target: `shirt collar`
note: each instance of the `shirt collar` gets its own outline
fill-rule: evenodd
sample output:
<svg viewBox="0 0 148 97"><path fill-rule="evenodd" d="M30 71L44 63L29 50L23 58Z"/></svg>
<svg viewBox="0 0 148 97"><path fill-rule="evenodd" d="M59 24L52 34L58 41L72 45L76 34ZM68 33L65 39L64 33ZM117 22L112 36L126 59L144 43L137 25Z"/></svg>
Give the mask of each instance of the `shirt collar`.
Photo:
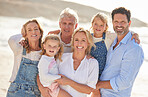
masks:
<svg viewBox="0 0 148 97"><path fill-rule="evenodd" d="M127 43L129 39L129 37L130 39L132 35L131 32L128 32L124 38L120 41L120 43L127 44ZM115 45L117 42L117 36L115 40L113 43Z"/></svg>
<svg viewBox="0 0 148 97"><path fill-rule="evenodd" d="M126 35L120 42L124 44L128 44L127 43L132 34L130 33L132 32L128 32Z"/></svg>
<svg viewBox="0 0 148 97"><path fill-rule="evenodd" d="M67 44L64 43L61 39L61 31L58 35L62 44L67 47L71 47L71 43Z"/></svg>

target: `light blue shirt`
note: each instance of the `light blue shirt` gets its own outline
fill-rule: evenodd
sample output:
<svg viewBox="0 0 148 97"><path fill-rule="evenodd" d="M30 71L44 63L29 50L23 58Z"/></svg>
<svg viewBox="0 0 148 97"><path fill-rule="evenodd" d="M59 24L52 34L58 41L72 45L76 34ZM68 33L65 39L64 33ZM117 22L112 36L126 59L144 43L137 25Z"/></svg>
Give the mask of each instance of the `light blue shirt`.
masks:
<svg viewBox="0 0 148 97"><path fill-rule="evenodd" d="M111 87L114 89L101 89L101 97L130 97L133 84L136 77L142 64L144 57L143 51L141 47L136 43L135 44L135 40L131 40L132 35L130 31L120 42L118 46L114 49L113 48L117 42L117 37L114 41L108 52L107 56L106 65L102 74L100 78L101 81L106 81L110 80Z"/></svg>

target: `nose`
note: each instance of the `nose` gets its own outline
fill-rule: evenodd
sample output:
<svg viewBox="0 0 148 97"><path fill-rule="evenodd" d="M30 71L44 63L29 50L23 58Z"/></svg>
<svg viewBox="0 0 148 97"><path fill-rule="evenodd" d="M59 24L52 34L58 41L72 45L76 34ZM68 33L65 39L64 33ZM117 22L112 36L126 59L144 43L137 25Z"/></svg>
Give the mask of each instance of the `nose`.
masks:
<svg viewBox="0 0 148 97"><path fill-rule="evenodd" d="M67 24L64 26L67 28L69 28L69 25Z"/></svg>
<svg viewBox="0 0 148 97"><path fill-rule="evenodd" d="M79 40L78 45L81 45L83 43L80 41Z"/></svg>

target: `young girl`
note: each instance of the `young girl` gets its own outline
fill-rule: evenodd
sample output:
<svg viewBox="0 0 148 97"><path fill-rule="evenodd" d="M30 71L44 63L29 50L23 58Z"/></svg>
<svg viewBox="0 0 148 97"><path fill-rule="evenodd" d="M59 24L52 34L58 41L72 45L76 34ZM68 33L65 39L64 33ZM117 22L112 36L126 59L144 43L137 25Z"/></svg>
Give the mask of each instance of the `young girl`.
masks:
<svg viewBox="0 0 148 97"><path fill-rule="evenodd" d="M42 56L39 62L38 66L39 74L39 78L41 83L44 87L48 87L51 91L50 90L50 95L53 97L71 97L70 94L69 94L63 90L58 87L58 82L57 84L54 80L61 78L60 74L59 76L58 73L58 68L56 62L57 58L58 59L61 61L62 61L61 58L63 51L63 47L58 36L53 34L49 34L51 35L47 35L44 40L42 44L42 50L41 54Z"/></svg>
<svg viewBox="0 0 148 97"><path fill-rule="evenodd" d="M106 59L107 51L110 47L116 37L116 34L115 33L111 33L106 30L108 30L107 17L102 13L97 13L92 19L92 23L91 32L93 32L92 37L93 35L93 40L96 46L96 48L93 47L91 50L91 56L93 56L96 60L97 58L97 60L99 64L99 78L104 68L106 63Z"/></svg>

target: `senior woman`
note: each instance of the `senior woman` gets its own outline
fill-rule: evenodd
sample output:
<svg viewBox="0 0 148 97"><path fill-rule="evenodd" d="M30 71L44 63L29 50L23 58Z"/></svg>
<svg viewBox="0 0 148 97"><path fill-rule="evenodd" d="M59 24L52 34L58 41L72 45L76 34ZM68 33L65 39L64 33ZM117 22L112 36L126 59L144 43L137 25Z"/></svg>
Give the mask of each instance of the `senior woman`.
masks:
<svg viewBox="0 0 148 97"><path fill-rule="evenodd" d="M41 43L43 34L43 30L42 29L37 21L38 20L32 19L34 20L30 20L23 25L21 34L15 35L10 37L10 38L8 41L9 45L12 50L14 54L14 65L12 75L10 79L10 81L11 83L7 93L7 97L40 97L40 92L39 92L36 80L36 78L38 71L37 67L39 59L40 59L41 55L40 56L41 48ZM24 46L22 46L19 42L23 36L23 38L25 38L26 45Z"/></svg>
<svg viewBox="0 0 148 97"><path fill-rule="evenodd" d="M89 31L82 29L84 28L79 28L73 33L72 38L71 44L72 48L72 53L64 53L62 57L62 62L58 62L59 66L59 70L60 74L62 77L61 79L55 80L59 83L61 87L62 88L74 97L87 97L87 94L89 94L96 88L96 84L98 79L98 63L96 59L89 58L86 58L87 54L88 56L90 52L92 46L94 46L91 34L90 35Z"/></svg>

